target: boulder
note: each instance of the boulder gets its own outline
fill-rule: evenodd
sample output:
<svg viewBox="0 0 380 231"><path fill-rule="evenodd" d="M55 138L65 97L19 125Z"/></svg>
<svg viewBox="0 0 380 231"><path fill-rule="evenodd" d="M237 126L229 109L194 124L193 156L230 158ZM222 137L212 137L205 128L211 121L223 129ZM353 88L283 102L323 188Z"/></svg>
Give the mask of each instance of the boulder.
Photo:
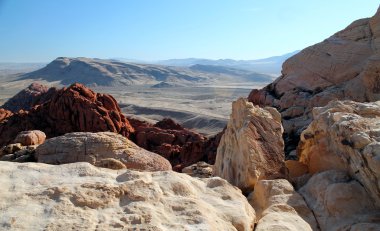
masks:
<svg viewBox="0 0 380 231"><path fill-rule="evenodd" d="M41 130L50 138L72 132L94 132L109 131L121 134L126 137L135 131L121 112L116 100L110 95L106 94L96 93L90 89L80 84L74 84L67 88L64 88L54 92L48 101L40 105L36 105L28 111L20 111L7 118L5 121L0 122L0 145L4 145L10 143L16 136L19 132L29 130Z"/></svg>
<svg viewBox="0 0 380 231"><path fill-rule="evenodd" d="M0 194L2 198L0 204L0 229L5 230L158 230L227 230L250 231L254 229L255 212L241 192L223 179L217 178L199 179L171 171L163 172L139 172L128 170L114 170L95 167L87 163L75 163L55 166L38 163L10 163L0 162L0 169L1 181Z"/></svg>
<svg viewBox="0 0 380 231"><path fill-rule="evenodd" d="M260 180L281 178L285 177L284 149L284 142L282 138L283 130L279 113L273 108L261 108L250 103L245 99L241 98L232 103L232 113L226 129L218 146L215 164L215 175L224 178L232 184L240 188L246 193L252 191L255 184Z"/></svg>
<svg viewBox="0 0 380 231"><path fill-rule="evenodd" d="M200 161L202 162L196 162L198 163L189 166L182 169L182 173L185 173L189 175L194 177L205 178L212 177L213 175L213 165L207 164L206 162Z"/></svg>
<svg viewBox="0 0 380 231"><path fill-rule="evenodd" d="M351 100L361 102L376 101L380 99L380 10L371 18L360 19L354 22L342 31L338 32L322 42L307 48L290 58L283 64L282 75L272 83L260 90L253 90L248 97L251 102L263 106L267 105L276 107L282 114L288 153L295 148L301 133L311 121L311 111L313 107L325 106L330 100Z"/></svg>
<svg viewBox="0 0 380 231"><path fill-rule="evenodd" d="M251 193L248 200L255 210L258 223L255 229L257 231L268 230L292 230L307 231L318 230L318 225L312 212L308 207L301 195L296 192L291 184L286 179L278 179L276 180L261 180L256 185L253 193Z"/></svg>
<svg viewBox="0 0 380 231"><path fill-rule="evenodd" d="M324 107L316 108L313 111L314 120L302 134L300 143L298 147L299 161L308 166L308 171L312 174L326 170L335 169L348 172L350 176L359 181L369 193L373 199L374 203L380 207L380 101L369 103L361 103L350 101L333 101Z"/></svg>
<svg viewBox="0 0 380 231"><path fill-rule="evenodd" d="M36 149L36 156L37 162L52 164L62 164L78 162L86 162L103 167L111 166L114 169L122 168L124 166L129 169L144 171L160 171L171 170L171 165L166 159L154 153L145 150L139 147L121 135L110 132L88 133L90 132L78 132L76 133L70 133L57 137L46 140L45 142ZM111 158L115 160L110 160Z"/></svg>
<svg viewBox="0 0 380 231"><path fill-rule="evenodd" d="M354 180L343 171L333 170L322 172L312 176L308 183L299 190L299 192L305 199L310 209L312 209L321 230L331 231L338 230L380 230L380 225L379 221L380 215L380 210L375 208L373 201L364 188L358 181Z"/></svg>
<svg viewBox="0 0 380 231"><path fill-rule="evenodd" d="M39 145L43 143L45 141L46 137L45 133L41 131L37 130L32 130L30 131L24 131L19 133L16 137L14 141L16 143L22 143L20 144L24 146L33 145Z"/></svg>

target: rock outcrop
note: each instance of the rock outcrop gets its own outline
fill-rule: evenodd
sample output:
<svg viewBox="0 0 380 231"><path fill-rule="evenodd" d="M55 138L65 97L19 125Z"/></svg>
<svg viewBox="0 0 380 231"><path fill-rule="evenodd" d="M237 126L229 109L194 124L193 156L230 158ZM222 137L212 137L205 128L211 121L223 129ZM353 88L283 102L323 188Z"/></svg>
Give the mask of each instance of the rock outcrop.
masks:
<svg viewBox="0 0 380 231"><path fill-rule="evenodd" d="M98 168L86 163L78 163L55 166L38 163L24 163L24 164L0 162L1 187L0 192L2 196L0 210L0 229L9 230L142 230L231 230L248 231L253 230L255 215L254 211L240 191L221 178L198 179L171 171L165 172L139 172L127 170L114 170Z"/></svg>
<svg viewBox="0 0 380 231"><path fill-rule="evenodd" d="M16 137L14 141L16 143L22 143L20 144L24 146L33 145L39 145L43 143L45 141L46 137L45 133L41 131L37 130L32 130L30 131L24 131L19 133Z"/></svg>
<svg viewBox="0 0 380 231"><path fill-rule="evenodd" d="M227 180L232 184L240 188L245 192L251 192L254 186L259 180L280 178L285 177L284 150L283 152L284 144L282 137L283 129L281 125L281 118L279 113L273 108L266 107L265 109L255 106L245 99L241 98L232 103L232 113L226 129L218 146L215 164L215 175L223 178Z"/></svg>
<svg viewBox="0 0 380 231"><path fill-rule="evenodd" d="M151 124L131 118L129 120L135 130L134 136L130 138L139 146L150 151L157 153L169 160L173 166L173 170L180 171L184 168L200 161L204 161L211 164L215 162L216 151L221 135L216 135L215 137L208 139L202 135L182 127L182 126L170 119L165 119L154 124Z"/></svg>
<svg viewBox="0 0 380 231"><path fill-rule="evenodd" d="M96 166L120 169L121 168L125 168L143 171L160 171L171 170L171 165L167 160L157 154L142 149L126 138L118 134L110 132L89 133L87 132L79 132L75 133L69 133L62 136L52 138L47 140L36 149L36 158L38 162L50 164L62 164L78 162L88 162Z"/></svg>
<svg viewBox="0 0 380 231"><path fill-rule="evenodd" d="M48 101L57 90L56 88L48 88L50 87L35 82L30 85L11 98L2 106L1 107L7 110L9 110L15 113L21 110L29 111L33 106L42 104Z"/></svg>
<svg viewBox="0 0 380 231"><path fill-rule="evenodd" d="M311 111L313 107L325 106L330 101L336 99L341 100L346 99L363 102L380 100L380 10L371 18L361 19L354 22L346 28L320 43L307 48L290 58L283 64L282 75L275 81L266 87L260 90L253 90L249 96L249 100L255 104L262 105L268 105L276 107L281 113L283 120L286 142L288 145L287 151L294 149L298 142L298 139L302 131L311 121Z"/></svg>
<svg viewBox="0 0 380 231"><path fill-rule="evenodd" d="M4 120L9 117L13 114L11 111L1 108L0 109L0 123Z"/></svg>
<svg viewBox="0 0 380 231"><path fill-rule="evenodd" d="M354 180L344 172L335 170L330 170L316 174L310 179L306 185L302 187L299 191L305 199L308 205L313 211L321 230L331 231L340 230L380 230L380 210L375 208L373 201L364 188L358 181Z"/></svg>
<svg viewBox="0 0 380 231"><path fill-rule="evenodd" d="M35 160L35 151L38 146L39 145L27 145L25 146L20 143L13 143L5 146L0 149L0 161L24 162L34 162Z"/></svg>
<svg viewBox="0 0 380 231"><path fill-rule="evenodd" d="M41 105L37 105L29 111L20 111L8 117L0 123L0 145L8 144L14 139L19 132L27 130L40 130L46 133L47 137L49 138L65 134L71 132L94 132L109 131L121 134L127 137L134 131L128 121L121 112L116 100L110 95L106 94L96 93L80 84L74 84L69 87L61 89L54 93L49 101Z"/></svg>
<svg viewBox="0 0 380 231"><path fill-rule="evenodd" d="M300 143L298 147L299 158L301 162L308 166L309 172L313 174L317 172L333 169L347 171L351 176L359 181L368 191L376 203L380 208L380 105L380 101L369 103L359 103L351 101L333 101L324 107L314 109L313 114L314 120L302 134Z"/></svg>
<svg viewBox="0 0 380 231"><path fill-rule="evenodd" d="M283 230L298 230L307 231L318 230L318 225L312 212L308 207L301 195L296 192L291 184L286 179L279 179L277 180L264 180L260 181L256 184L254 192L249 197L249 201L256 211L256 217L258 223L255 229L256 231Z"/></svg>

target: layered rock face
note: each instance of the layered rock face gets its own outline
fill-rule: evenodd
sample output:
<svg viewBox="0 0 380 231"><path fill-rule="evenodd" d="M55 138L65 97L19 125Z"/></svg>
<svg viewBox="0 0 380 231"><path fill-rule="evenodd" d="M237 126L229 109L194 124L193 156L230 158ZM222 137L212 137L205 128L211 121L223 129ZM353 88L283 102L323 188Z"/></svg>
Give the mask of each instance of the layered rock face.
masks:
<svg viewBox="0 0 380 231"><path fill-rule="evenodd" d="M21 91L10 99L2 106L1 107L7 110L9 110L16 113L20 110L26 110L26 111L30 110L33 106L37 105L42 104L48 101L57 90L56 88L50 88L44 85L37 83L33 83L25 89Z"/></svg>
<svg viewBox="0 0 380 231"><path fill-rule="evenodd" d="M307 48L287 60L283 65L282 76L266 87L260 90L253 90L249 96L249 100L255 104L262 105L268 105L276 107L281 113L287 141L288 142L294 141L294 145L289 147L289 151L294 148L298 141L298 138L303 129L311 122L311 111L313 107L325 106L330 101L336 99L346 99L363 102L380 100L380 12L378 11L372 18L362 19L354 22L346 28L320 43Z"/></svg>
<svg viewBox="0 0 380 231"><path fill-rule="evenodd" d="M116 100L111 95L96 93L80 84L74 84L69 87L59 90L53 94L50 100L41 105L37 105L29 111L20 111L8 117L0 123L0 145L6 144L13 140L20 131L37 129L46 133L47 137L53 137L71 132L78 132L82 131L91 132L110 131L121 134L127 137L134 131L128 121L121 112Z"/></svg>
<svg viewBox="0 0 380 231"><path fill-rule="evenodd" d="M314 120L302 134L300 143L298 147L299 158L301 162L307 165L310 173L315 173L321 171L332 169L336 169L346 171L363 185L370 194L376 203L380 208L380 105L380 101L369 103L359 103L351 101L334 101L323 107L314 109L313 114Z"/></svg>
<svg viewBox="0 0 380 231"><path fill-rule="evenodd" d="M373 201L364 188L358 181L354 180L344 172L336 170L331 170L316 174L309 180L307 184L303 187L299 191L306 201L308 205L313 211L321 230L331 231L340 230L380 230L380 225L379 221L380 215L380 210L375 208Z"/></svg>
<svg viewBox="0 0 380 231"><path fill-rule="evenodd" d="M154 125L131 118L129 120L136 131L131 139L139 146L150 151L157 153L169 160L172 165L174 170L179 171L183 168L196 163L199 161L204 161L213 164L215 160L216 152L220 137L220 134L210 139L182 127L182 126L170 119L165 119L158 122Z"/></svg>
<svg viewBox="0 0 380 231"><path fill-rule="evenodd" d="M254 211L240 191L221 178L212 178L199 180L186 175L173 172L138 172L127 170L119 171L94 167L87 163L79 163L55 166L36 163L24 163L24 164L0 162L1 187L0 192L2 196L0 210L0 229L13 230L138 230L233 230L246 231L253 230L255 215Z"/></svg>
<svg viewBox="0 0 380 231"><path fill-rule="evenodd" d="M254 230L260 231L265 230L300 230L307 231L318 230L318 225L312 212L307 205L301 195L296 192L291 184L286 179L279 179L277 180L264 180L260 181L256 184L254 192L249 197L249 201L256 211L256 216L258 223Z"/></svg>
<svg viewBox="0 0 380 231"><path fill-rule="evenodd" d="M53 164L62 164L78 162L88 162L96 166L117 169L125 168L143 171L160 171L171 170L171 165L166 159L154 153L142 149L126 138L118 134L110 132L88 133L90 132L80 132L76 133L70 133L57 137L49 139L36 149L36 158L38 162Z"/></svg>
<svg viewBox="0 0 380 231"><path fill-rule="evenodd" d="M222 137L217 150L217 155L215 163L215 175L224 178L234 185L239 187L245 192L249 192L253 190L254 185L261 179L271 179L280 178L285 176L284 151L283 152L284 144L282 137L283 129L281 125L281 121L280 114L273 108L266 107L265 109L255 106L245 99L241 98L232 103L232 113L226 129Z"/></svg>

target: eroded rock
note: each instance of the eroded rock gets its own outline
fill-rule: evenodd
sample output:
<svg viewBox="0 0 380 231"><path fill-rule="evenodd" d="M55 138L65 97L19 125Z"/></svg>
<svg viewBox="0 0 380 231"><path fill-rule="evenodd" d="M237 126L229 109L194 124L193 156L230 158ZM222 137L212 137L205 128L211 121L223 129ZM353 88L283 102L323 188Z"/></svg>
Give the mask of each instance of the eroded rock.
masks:
<svg viewBox="0 0 380 231"><path fill-rule="evenodd" d="M241 98L232 103L232 113L226 129L222 137L218 147L215 165L215 175L223 178L227 180L232 184L240 188L245 192L251 192L254 186L259 180L280 178L285 177L284 149L284 142L282 138L283 129L281 125L281 119L279 113L273 108L260 108L247 101L246 99Z"/></svg>
<svg viewBox="0 0 380 231"><path fill-rule="evenodd" d="M370 194L376 204L380 207L380 101L369 103L359 103L351 101L334 101L323 107L313 109L314 120L302 134L300 143L298 147L299 161L308 166L308 171L312 174L322 171L333 169L345 171L352 177L360 182Z"/></svg>
<svg viewBox="0 0 380 231"><path fill-rule="evenodd" d="M110 132L89 133L81 132L70 133L57 137L46 140L45 142L36 149L36 158L38 162L50 164L62 164L78 162L86 162L103 167L109 166L114 169L118 169L124 166L129 169L144 171L160 171L171 170L171 165L166 159L156 154L143 149L139 147L126 138L118 134ZM119 161L123 164L122 166Z"/></svg>
<svg viewBox="0 0 380 231"><path fill-rule="evenodd" d="M128 170L114 170L98 168L86 163L76 163L56 166L37 163L27 163L21 164L0 162L1 187L0 192L2 196L0 210L0 229L13 230L136 230L230 230L249 231L253 230L255 215L254 211L240 191L221 178L198 179L182 174L171 171L163 172L139 172Z"/></svg>

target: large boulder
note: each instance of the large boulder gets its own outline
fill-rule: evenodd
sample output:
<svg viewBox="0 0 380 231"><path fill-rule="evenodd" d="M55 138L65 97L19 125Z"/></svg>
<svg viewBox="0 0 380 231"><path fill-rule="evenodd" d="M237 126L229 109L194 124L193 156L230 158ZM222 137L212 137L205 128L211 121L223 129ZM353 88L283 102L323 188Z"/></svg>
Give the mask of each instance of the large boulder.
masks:
<svg viewBox="0 0 380 231"><path fill-rule="evenodd" d="M249 197L249 201L256 211L256 218L258 223L255 229L256 231L283 230L290 230L307 231L318 230L318 225L312 212L308 207L302 196L296 192L291 184L286 179L279 179L275 180L262 180L257 183L253 192Z"/></svg>
<svg viewBox="0 0 380 231"><path fill-rule="evenodd" d="M20 111L0 122L0 145L8 144L14 139L19 132L27 130L42 130L49 138L65 134L71 132L94 132L109 131L121 134L128 137L134 130L122 113L115 99L110 95L106 94L96 93L90 89L80 84L74 84L69 87L61 89L54 93L48 101L40 105L36 105L29 111Z"/></svg>
<svg viewBox="0 0 380 231"><path fill-rule="evenodd" d="M23 110L27 111L31 109L33 106L42 104L48 101L57 90L56 88L50 88L47 86L34 82L26 88L21 91L11 98L1 106L3 108L11 111L15 113L19 111L19 110Z"/></svg>
<svg viewBox="0 0 380 231"><path fill-rule="evenodd" d="M38 163L39 162L50 164L62 164L78 162L88 162L94 165L102 167L107 167L119 169L125 167L129 169L144 171L160 171L171 170L171 165L166 159L154 153L142 149L126 138L118 134L110 132L88 133L90 132L78 132L76 133L70 133L57 137L46 140L42 145L38 146L35 155Z"/></svg>
<svg viewBox="0 0 380 231"><path fill-rule="evenodd" d="M209 139L202 135L184 128L180 125L171 119L167 118L154 124L152 124L135 119L130 118L128 119L136 131L131 139L139 146L150 151L157 153L169 160L173 166L173 170L180 171L184 168L200 161L204 161L211 164L214 164L217 146L218 146L221 135L219 134Z"/></svg>
<svg viewBox="0 0 380 231"><path fill-rule="evenodd" d="M55 166L38 163L26 163L22 164L0 162L1 185L0 190L1 199L0 214L0 229L5 230L158 230L228 230L249 231L253 230L255 215L254 211L240 191L221 178L198 179L182 174L171 171L163 172L139 172L127 170L114 170L98 168L86 163L78 163Z"/></svg>
<svg viewBox="0 0 380 231"><path fill-rule="evenodd" d="M274 106L281 112L287 143L293 141L293 145L289 145L289 150L294 149L297 144L300 133L306 128L311 121L311 111L313 107L325 106L330 101L336 99L341 100L346 99L363 102L380 100L380 10L371 18L360 19L354 22L342 31L338 32L322 42L307 48L290 58L283 64L282 75L275 81L266 87L260 90L253 90L249 96L249 100L255 104Z"/></svg>
<svg viewBox="0 0 380 231"><path fill-rule="evenodd" d="M29 131L24 131L19 133L16 137L14 141L16 143L20 143L24 146L33 145L39 145L43 143L45 141L46 137L45 133L41 131L37 130L33 130Z"/></svg>
<svg viewBox="0 0 380 231"><path fill-rule="evenodd" d="M321 230L331 231L340 230L353 230L357 231L362 230L380 230L380 225L379 221L380 215L380 210L374 206L373 201L364 188L358 181L354 180L343 171L333 170L326 171L316 174L308 181L308 183L299 190L300 194L304 197L310 209L312 209Z"/></svg>
<svg viewBox="0 0 380 231"><path fill-rule="evenodd" d="M255 106L244 98L240 98L232 104L232 113L226 129L218 146L215 164L215 175L224 178L234 185L240 188L245 192L250 192L258 181L264 179L272 179L285 177L284 149L284 143L282 137L283 130L279 113L273 108L262 108Z"/></svg>
<svg viewBox="0 0 380 231"><path fill-rule="evenodd" d="M299 161L308 166L309 173L314 174L314 173L331 169L336 169L348 172L350 176L358 180L370 194L376 204L380 207L380 101L369 103L359 103L351 101L333 101L324 107L314 109L313 114L314 120L302 134L300 143L298 147Z"/></svg>

